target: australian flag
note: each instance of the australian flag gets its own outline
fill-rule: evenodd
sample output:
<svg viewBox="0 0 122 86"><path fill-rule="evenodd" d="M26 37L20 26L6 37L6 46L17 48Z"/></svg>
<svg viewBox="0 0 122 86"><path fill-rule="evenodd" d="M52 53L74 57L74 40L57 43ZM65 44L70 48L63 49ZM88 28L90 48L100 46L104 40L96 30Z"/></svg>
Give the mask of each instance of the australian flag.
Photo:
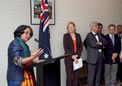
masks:
<svg viewBox="0 0 122 86"><path fill-rule="evenodd" d="M47 59L52 58L51 55L50 43L50 39L49 24L49 20L48 5L48 1L46 0L41 0L41 6L40 11L41 9L40 14L40 23L39 38L39 48L40 48L44 49L44 53L38 58L40 59Z"/></svg>

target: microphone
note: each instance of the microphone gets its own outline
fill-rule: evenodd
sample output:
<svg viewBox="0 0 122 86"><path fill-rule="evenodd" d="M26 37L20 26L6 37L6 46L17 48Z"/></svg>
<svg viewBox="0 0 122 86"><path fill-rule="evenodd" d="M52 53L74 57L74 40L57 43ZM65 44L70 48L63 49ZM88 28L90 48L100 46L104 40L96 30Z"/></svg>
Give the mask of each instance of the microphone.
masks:
<svg viewBox="0 0 122 86"><path fill-rule="evenodd" d="M34 40L39 43L39 40L35 38Z"/></svg>
<svg viewBox="0 0 122 86"><path fill-rule="evenodd" d="M45 48L46 48L49 53L52 59L52 57L51 50L45 45L42 43L40 43L40 42L37 38L33 39L35 40L35 42L39 43L41 46Z"/></svg>

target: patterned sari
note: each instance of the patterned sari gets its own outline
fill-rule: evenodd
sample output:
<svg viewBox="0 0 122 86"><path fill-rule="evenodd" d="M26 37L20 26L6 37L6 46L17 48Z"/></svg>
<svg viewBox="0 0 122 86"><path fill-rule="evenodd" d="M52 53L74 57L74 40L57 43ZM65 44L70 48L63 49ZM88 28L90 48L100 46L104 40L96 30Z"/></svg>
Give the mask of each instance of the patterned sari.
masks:
<svg viewBox="0 0 122 86"><path fill-rule="evenodd" d="M27 70L25 68L24 73L24 80L21 84L20 86L36 86L36 81L34 75L33 69Z"/></svg>
<svg viewBox="0 0 122 86"><path fill-rule="evenodd" d="M33 69L24 69L24 80L21 84L20 86L37 86L35 78ZM24 51L24 58L31 56L30 55L30 51L28 47L21 39L21 38L18 37L16 38L22 47L23 47ZM23 66L25 67L29 66L33 63L31 62L25 65Z"/></svg>

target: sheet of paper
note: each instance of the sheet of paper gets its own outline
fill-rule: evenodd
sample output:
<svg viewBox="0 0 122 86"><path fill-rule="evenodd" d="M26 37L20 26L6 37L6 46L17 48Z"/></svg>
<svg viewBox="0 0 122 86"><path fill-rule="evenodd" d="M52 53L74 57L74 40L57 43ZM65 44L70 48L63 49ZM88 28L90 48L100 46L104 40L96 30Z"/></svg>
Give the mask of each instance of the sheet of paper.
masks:
<svg viewBox="0 0 122 86"><path fill-rule="evenodd" d="M80 68L82 68L83 65L82 58L79 58L78 61L77 65L74 60L73 63L73 69L74 71Z"/></svg>

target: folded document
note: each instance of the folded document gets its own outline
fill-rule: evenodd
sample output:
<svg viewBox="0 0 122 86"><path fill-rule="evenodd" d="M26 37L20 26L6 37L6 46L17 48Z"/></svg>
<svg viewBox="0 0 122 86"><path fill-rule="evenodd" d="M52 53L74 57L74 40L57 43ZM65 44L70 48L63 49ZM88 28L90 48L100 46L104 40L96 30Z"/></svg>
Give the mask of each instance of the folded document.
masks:
<svg viewBox="0 0 122 86"><path fill-rule="evenodd" d="M74 71L80 68L82 68L83 65L82 58L79 58L78 61L77 65L74 60L73 63L73 69Z"/></svg>

